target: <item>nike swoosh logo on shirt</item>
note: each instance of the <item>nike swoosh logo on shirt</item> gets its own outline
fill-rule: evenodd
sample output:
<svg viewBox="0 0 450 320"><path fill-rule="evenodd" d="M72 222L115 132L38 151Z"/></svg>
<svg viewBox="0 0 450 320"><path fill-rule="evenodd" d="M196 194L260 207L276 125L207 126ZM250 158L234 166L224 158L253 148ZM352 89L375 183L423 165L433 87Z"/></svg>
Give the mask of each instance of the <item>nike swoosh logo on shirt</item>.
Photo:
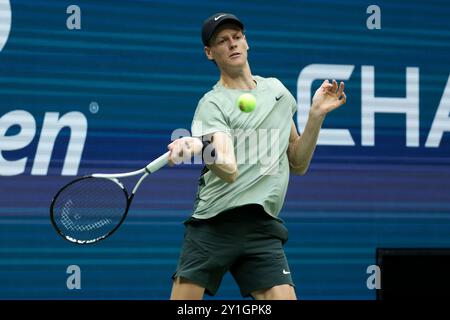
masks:
<svg viewBox="0 0 450 320"><path fill-rule="evenodd" d="M276 101L278 101L284 96L282 95L278 97L275 97Z"/></svg>
<svg viewBox="0 0 450 320"><path fill-rule="evenodd" d="M215 22L216 21L222 17L226 15L227 14L224 14L220 15L214 18Z"/></svg>
<svg viewBox="0 0 450 320"><path fill-rule="evenodd" d="M290 274L290 272L285 270L284 268L283 270L283 274Z"/></svg>

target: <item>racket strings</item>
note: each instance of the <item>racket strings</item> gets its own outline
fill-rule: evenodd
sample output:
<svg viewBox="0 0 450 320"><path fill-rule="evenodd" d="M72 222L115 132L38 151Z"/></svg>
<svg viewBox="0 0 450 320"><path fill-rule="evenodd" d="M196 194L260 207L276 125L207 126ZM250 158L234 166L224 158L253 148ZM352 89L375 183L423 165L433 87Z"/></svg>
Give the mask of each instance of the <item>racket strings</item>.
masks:
<svg viewBox="0 0 450 320"><path fill-rule="evenodd" d="M105 178L97 178L89 177L78 180L67 186L59 193L54 202L53 211L53 219L58 228L65 236L84 241L100 238L111 232L120 222L127 208L127 197L125 192L119 183L113 180Z"/></svg>

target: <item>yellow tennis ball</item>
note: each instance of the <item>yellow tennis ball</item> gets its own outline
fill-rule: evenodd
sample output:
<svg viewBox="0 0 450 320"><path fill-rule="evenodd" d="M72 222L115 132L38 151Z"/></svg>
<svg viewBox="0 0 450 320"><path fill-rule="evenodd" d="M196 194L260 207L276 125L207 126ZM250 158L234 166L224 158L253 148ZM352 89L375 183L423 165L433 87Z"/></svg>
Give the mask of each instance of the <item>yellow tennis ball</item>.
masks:
<svg viewBox="0 0 450 320"><path fill-rule="evenodd" d="M243 93L245 94L240 95L238 99L237 100L237 105L241 111L248 113L253 111L255 109L256 105L256 99L252 94L248 93Z"/></svg>

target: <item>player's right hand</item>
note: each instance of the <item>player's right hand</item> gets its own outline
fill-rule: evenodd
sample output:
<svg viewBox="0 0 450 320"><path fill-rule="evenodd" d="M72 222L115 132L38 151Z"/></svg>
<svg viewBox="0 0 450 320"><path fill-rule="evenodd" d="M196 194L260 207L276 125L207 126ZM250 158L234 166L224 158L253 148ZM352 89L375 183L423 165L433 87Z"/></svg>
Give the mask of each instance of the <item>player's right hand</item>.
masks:
<svg viewBox="0 0 450 320"><path fill-rule="evenodd" d="M170 167L171 166L180 164L184 162L191 163L191 158L195 155L201 154L203 147L203 143L199 138L189 137L183 137L174 141L168 145L168 149L170 152L168 162Z"/></svg>

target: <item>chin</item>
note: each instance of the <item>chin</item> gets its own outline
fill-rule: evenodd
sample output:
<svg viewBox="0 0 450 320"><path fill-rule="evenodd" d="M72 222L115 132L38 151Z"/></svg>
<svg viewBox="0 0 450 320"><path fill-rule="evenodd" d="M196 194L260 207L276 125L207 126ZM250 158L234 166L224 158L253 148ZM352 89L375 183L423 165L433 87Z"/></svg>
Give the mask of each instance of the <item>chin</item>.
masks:
<svg viewBox="0 0 450 320"><path fill-rule="evenodd" d="M242 57L241 57L238 59L230 60L228 64L231 66L245 66L247 62L246 58Z"/></svg>

